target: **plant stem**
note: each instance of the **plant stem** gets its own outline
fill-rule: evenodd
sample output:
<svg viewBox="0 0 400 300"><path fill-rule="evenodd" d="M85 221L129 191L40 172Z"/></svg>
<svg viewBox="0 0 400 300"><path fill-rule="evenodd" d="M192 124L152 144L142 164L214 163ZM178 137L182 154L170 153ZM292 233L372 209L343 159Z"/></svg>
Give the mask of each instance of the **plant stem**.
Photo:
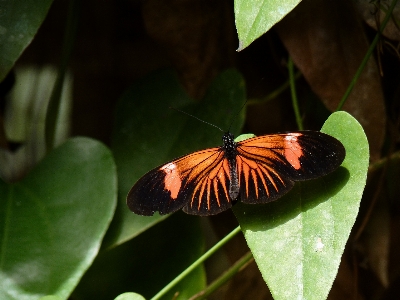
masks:
<svg viewBox="0 0 400 300"><path fill-rule="evenodd" d="M204 299L211 294L221 286L227 282L229 280L236 274L247 264L252 261L253 257L252 253L249 251L243 256L232 266L227 270L219 277L215 280L205 289L199 293L190 298L190 300L193 300Z"/></svg>
<svg viewBox="0 0 400 300"><path fill-rule="evenodd" d="M57 121L58 119L61 101L61 97L65 75L72 50L75 37L76 36L78 20L78 10L79 0L71 0L68 7L67 20L60 64L57 76L49 102L47 109L45 125L45 132L46 150L47 152L51 151L55 144L55 140L57 129Z"/></svg>
<svg viewBox="0 0 400 300"><path fill-rule="evenodd" d="M398 0L393 0L384 20L381 25L379 30L371 44L366 54L350 84L347 89L338 106L336 110L337 111L341 110L345 102L350 94L361 74L372 54L379 40L380 36L389 20L392 14L394 8Z"/></svg>
<svg viewBox="0 0 400 300"><path fill-rule="evenodd" d="M191 272L201 264L208 258L224 245L227 242L231 239L238 233L242 230L241 229L239 225L237 228L236 228L221 240L204 254L185 270L180 274L160 291L154 296L150 299L154 300L159 299L163 296L169 291L180 281Z"/></svg>
<svg viewBox="0 0 400 300"><path fill-rule="evenodd" d="M265 103L270 101L276 98L281 94L288 88L290 87L290 82L289 80L285 82L280 86L264 97L258 100L253 98L248 100L247 103L247 105L255 105ZM295 81L296 80L302 76L302 73L298 71L294 76Z"/></svg>
<svg viewBox="0 0 400 300"><path fill-rule="evenodd" d="M289 76L289 80L291 93L292 103L296 119L297 125L299 130L303 130L303 125L299 108L295 85L294 67L292 58L289 56L288 64Z"/></svg>
<svg viewBox="0 0 400 300"><path fill-rule="evenodd" d="M394 161L400 161L400 151L397 151L388 156L384 157L377 161L376 161L369 166L368 171L369 173L374 172L384 167L384 166L387 162L389 160L393 162Z"/></svg>

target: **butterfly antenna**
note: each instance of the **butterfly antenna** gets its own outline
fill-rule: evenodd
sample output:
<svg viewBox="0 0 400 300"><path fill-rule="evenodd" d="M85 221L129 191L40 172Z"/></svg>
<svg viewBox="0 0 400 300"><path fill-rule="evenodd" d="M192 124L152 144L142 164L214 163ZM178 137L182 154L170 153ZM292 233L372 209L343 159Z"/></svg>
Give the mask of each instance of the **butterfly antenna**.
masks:
<svg viewBox="0 0 400 300"><path fill-rule="evenodd" d="M233 118L228 130L230 132L231 127L233 124L236 118L240 113L246 105L248 101L248 100L247 98L245 102L240 109L234 116L234 118Z"/></svg>
<svg viewBox="0 0 400 300"><path fill-rule="evenodd" d="M218 129L222 132L225 132L222 129L214 124L208 122L201 119L186 112L173 107L170 107L168 108L173 109L181 113L185 114L198 120L204 123L212 126Z"/></svg>

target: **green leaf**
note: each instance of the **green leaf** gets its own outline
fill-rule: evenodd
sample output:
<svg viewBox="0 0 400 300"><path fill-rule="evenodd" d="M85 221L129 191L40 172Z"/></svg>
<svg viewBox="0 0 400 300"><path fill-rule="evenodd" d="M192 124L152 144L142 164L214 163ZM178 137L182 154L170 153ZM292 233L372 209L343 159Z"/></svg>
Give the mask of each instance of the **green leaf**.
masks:
<svg viewBox="0 0 400 300"><path fill-rule="evenodd" d="M58 296L50 295L42 297L38 300L62 300L64 299Z"/></svg>
<svg viewBox="0 0 400 300"><path fill-rule="evenodd" d="M255 135L253 134L241 134L241 135L236 138L235 137L235 142L238 142L248 139L255 137Z"/></svg>
<svg viewBox="0 0 400 300"><path fill-rule="evenodd" d="M37 167L20 182L9 185L0 180L0 219L4 221L0 222L0 299L36 299L45 295L54 295L66 299L97 254L103 237L112 218L116 202L117 186L115 165L110 151L103 145L96 141L86 138L75 138L68 141L45 157Z"/></svg>
<svg viewBox="0 0 400 300"><path fill-rule="evenodd" d="M279 21L299 4L301 0L234 0L235 21L239 39L239 46L237 51L241 51L252 43L256 39L266 32L275 24Z"/></svg>
<svg viewBox="0 0 400 300"><path fill-rule="evenodd" d="M212 83L203 99L197 103L188 97L179 82L177 75L172 70L163 70L154 73L140 80L128 90L119 103L117 108L112 145L119 176L119 203L111 229L106 238L105 246L120 244L144 231L164 218L157 213L151 217L138 216L130 212L126 205L126 195L134 183L142 176L153 168L179 156L198 150L221 145L222 133L217 129L170 108L174 107L220 127L225 131L229 129L235 134L239 133L244 121L244 110L240 110L245 102L245 95L244 80L238 72L231 70L221 73Z"/></svg>
<svg viewBox="0 0 400 300"><path fill-rule="evenodd" d="M16 0L12 1L2 1L0 9L0 82L4 79L13 66L16 61L24 50L30 43L41 25L53 1L49 0L36 1L34 0Z"/></svg>
<svg viewBox="0 0 400 300"><path fill-rule="evenodd" d="M292 191L277 201L264 205L249 205L239 204L235 206L234 210L256 262L275 300L276 299L326 299L336 275L344 248L357 215L361 198L365 185L369 159L368 143L364 132L361 126L355 119L345 112L338 112L331 115L324 125L321 131L338 138L346 148L346 157L340 168L334 172L319 179L297 183Z"/></svg>
<svg viewBox="0 0 400 300"><path fill-rule="evenodd" d="M128 292L130 293L125 293L120 295L113 300L145 300L145 298L141 295L136 293Z"/></svg>
<svg viewBox="0 0 400 300"><path fill-rule="evenodd" d="M143 233L127 242L100 253L97 259L85 274L72 296L73 299L89 299L106 300L111 299L126 291L134 291L149 299L183 271L204 252L204 241L200 224L200 217L186 215L182 212L177 212L163 222L159 223ZM186 299L204 289L206 282L205 272L202 265L193 271L180 282L168 293L161 299ZM173 297L176 292L180 293L178 297Z"/></svg>

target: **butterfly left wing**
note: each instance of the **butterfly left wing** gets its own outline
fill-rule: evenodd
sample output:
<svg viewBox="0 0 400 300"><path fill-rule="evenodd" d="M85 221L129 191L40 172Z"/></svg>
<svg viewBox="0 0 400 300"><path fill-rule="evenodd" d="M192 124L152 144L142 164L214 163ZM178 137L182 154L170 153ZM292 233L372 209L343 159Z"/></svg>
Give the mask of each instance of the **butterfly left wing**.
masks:
<svg viewBox="0 0 400 300"><path fill-rule="evenodd" d="M340 166L345 156L345 150L342 144L336 139L326 134L315 131L302 131L289 133L261 136L238 142L236 163L237 167L240 189L240 197L242 202L247 203L264 203L272 201L280 197L292 189L294 182L316 178L327 174L333 171Z"/></svg>
<svg viewBox="0 0 400 300"><path fill-rule="evenodd" d="M196 152L179 158L156 168L144 175L132 188L127 197L127 204L131 211L140 215L153 215L156 210L161 214L165 214L174 212L182 208L186 213L200 215L206 215L215 214L231 207L231 202L229 198L227 189L230 183L229 167L228 162L224 155L224 151L220 148L212 148Z"/></svg>

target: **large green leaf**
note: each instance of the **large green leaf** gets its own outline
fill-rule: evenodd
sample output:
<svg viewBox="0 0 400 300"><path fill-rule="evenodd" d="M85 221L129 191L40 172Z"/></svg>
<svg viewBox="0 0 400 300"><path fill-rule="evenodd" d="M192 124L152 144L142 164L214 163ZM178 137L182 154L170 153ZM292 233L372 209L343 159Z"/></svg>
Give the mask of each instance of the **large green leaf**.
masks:
<svg viewBox="0 0 400 300"><path fill-rule="evenodd" d="M266 32L292 10L302 0L234 0L235 19L236 27L239 39L239 46L237 51L242 50L252 43L256 39Z"/></svg>
<svg viewBox="0 0 400 300"><path fill-rule="evenodd" d="M86 138L73 138L53 151L26 177L18 183L7 184L0 180L0 271L0 299L37 299L41 296L53 294L65 299L72 291L97 254L103 237L112 218L116 203L117 190L116 169L111 152L99 142Z"/></svg>
<svg viewBox="0 0 400 300"><path fill-rule="evenodd" d="M126 195L133 184L142 176L151 169L172 159L188 153L208 147L213 147L221 145L222 133L217 129L170 108L171 106L192 114L196 117L219 126L224 130L230 129L234 134L238 133L244 121L244 110L240 111L245 101L245 94L244 81L238 72L231 70L221 73L213 82L203 99L197 103L188 97L179 83L177 75L172 70L163 70L154 73L140 80L128 90L121 100L117 108L112 147L118 169L119 187L119 205L110 231L106 237L106 246L118 244L139 234L164 218L157 213L151 217L138 216L130 212L126 205Z"/></svg>
<svg viewBox="0 0 400 300"><path fill-rule="evenodd" d="M184 270L204 252L204 241L200 224L200 217L190 216L178 211L162 222L153 226L140 235L129 241L100 253L93 264L83 277L77 288L72 295L72 299L89 299L106 300L111 299L124 292L131 291L139 293L148 299L154 295ZM184 300L204 289L206 284L206 278L204 269L202 265L188 275L161 299L169 299ZM178 296L174 297L175 292L179 292Z"/></svg>
<svg viewBox="0 0 400 300"><path fill-rule="evenodd" d="M2 1L0 7L0 82L3 80L23 51L30 43L41 25L53 1L51 0L43 0L39 1L31 0L14 0L12 1Z"/></svg>
<svg viewBox="0 0 400 300"><path fill-rule="evenodd" d="M344 248L357 215L361 198L365 184L369 160L369 152L367 139L361 126L355 119L345 112L339 112L331 115L324 125L321 131L329 134L340 140L346 148L346 157L340 168L334 172L320 179L297 183L291 192L275 202L264 205L250 205L238 204L234 210L257 264L275 299L325 299L330 290L337 271Z"/></svg>

